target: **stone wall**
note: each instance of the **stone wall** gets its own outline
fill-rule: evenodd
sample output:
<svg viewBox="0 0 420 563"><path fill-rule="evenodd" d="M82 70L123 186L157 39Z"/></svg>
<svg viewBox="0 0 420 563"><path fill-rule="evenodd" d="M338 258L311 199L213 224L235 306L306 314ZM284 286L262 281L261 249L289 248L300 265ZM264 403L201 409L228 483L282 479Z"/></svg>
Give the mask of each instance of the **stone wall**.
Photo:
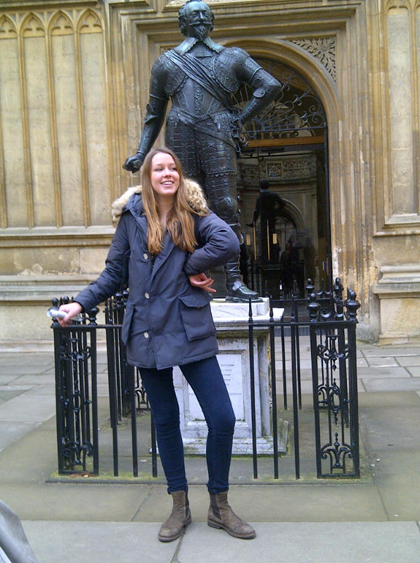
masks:
<svg viewBox="0 0 420 563"><path fill-rule="evenodd" d="M113 231L110 219L111 201L137 179L120 168L126 157L136 151L147 101L150 68L159 53L181 42L176 13L184 0L78 0L60 3L56 0L0 0L0 342L51 340L48 319L37 321L53 295L73 295L101 270ZM354 287L362 304L359 334L366 338L379 338L388 343L420 337L420 282L416 270L420 257L419 176L419 116L420 12L414 0L399 1L297 1L209 0L217 20L212 38L219 43L243 47L254 56L281 62L297 70L318 92L328 116L329 154L333 266L345 285ZM18 321L24 311L29 323Z"/></svg>

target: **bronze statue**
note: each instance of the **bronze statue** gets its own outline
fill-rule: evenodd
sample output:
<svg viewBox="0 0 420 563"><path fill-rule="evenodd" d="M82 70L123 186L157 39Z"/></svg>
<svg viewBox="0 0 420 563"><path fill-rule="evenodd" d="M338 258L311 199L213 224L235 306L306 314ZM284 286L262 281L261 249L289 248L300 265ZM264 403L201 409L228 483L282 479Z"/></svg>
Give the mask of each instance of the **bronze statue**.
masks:
<svg viewBox="0 0 420 563"><path fill-rule="evenodd" d="M174 151L180 159L186 175L195 180L204 188L211 209L229 224L242 242L237 201L237 156L240 135L243 124L256 115L280 93L280 83L267 72L243 50L235 47L227 48L217 44L208 37L214 26L214 14L208 5L201 0L188 0L179 10L179 25L186 38L180 45L160 56L152 68L150 88L150 97L139 147L137 153L127 159L124 167L133 173L138 171L156 139L163 124L169 99L173 102L166 121L166 145ZM258 294L244 284L240 273L239 258L225 264L226 285L228 293L227 301L246 301L258 298ZM233 106L232 97L244 83L253 89L252 99L240 112Z"/></svg>

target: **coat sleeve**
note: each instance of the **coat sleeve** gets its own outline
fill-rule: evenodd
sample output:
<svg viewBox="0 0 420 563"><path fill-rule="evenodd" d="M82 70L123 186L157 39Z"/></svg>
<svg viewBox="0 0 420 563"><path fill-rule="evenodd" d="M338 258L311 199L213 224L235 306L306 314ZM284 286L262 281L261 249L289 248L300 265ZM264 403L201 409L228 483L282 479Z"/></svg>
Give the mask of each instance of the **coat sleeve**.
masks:
<svg viewBox="0 0 420 563"><path fill-rule="evenodd" d="M76 296L75 301L81 304L83 308L87 311L101 303L116 293L120 290L124 271L125 262L128 258L129 248L129 240L127 234L127 229L128 213L122 214L122 216L115 233L105 262L106 266L98 278Z"/></svg>
<svg viewBox="0 0 420 563"><path fill-rule="evenodd" d="M237 237L229 225L212 212L207 215L202 217L198 217L196 223L196 233L199 246L194 252L189 255L184 266L184 271L188 276L195 275L224 264L231 259L239 255L239 242Z"/></svg>

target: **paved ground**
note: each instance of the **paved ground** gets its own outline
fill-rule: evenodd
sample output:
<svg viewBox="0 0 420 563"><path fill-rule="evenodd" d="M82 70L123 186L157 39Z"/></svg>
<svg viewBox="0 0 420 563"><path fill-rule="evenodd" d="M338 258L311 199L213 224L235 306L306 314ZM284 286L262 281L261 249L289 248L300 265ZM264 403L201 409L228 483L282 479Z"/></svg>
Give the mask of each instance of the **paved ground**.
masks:
<svg viewBox="0 0 420 563"><path fill-rule="evenodd" d="M22 519L25 530L39 563L113 563L120 560L126 562L189 563L239 561L243 562L322 563L328 561L352 563L420 563L420 347L380 347L359 345L358 373L362 451L362 479L355 481L318 481L305 475L301 481L283 477L279 480L253 481L251 462L246 465L235 463L232 469L231 503L240 515L254 524L258 537L252 541L237 540L206 525L207 495L204 485L203 460L189 462L192 483L189 494L194 521L182 539L167 545L159 543L156 537L161 521L165 519L170 509L170 501L161 478L154 482L123 484L96 483L92 480L60 483L53 478L57 467L55 428L54 372L52 351L34 352L22 347L1 350L0 371L0 496ZM100 395L106 395L106 373L102 365L100 379ZM309 391L309 371L303 371L303 392ZM308 354L302 354L303 367L307 369Z"/></svg>

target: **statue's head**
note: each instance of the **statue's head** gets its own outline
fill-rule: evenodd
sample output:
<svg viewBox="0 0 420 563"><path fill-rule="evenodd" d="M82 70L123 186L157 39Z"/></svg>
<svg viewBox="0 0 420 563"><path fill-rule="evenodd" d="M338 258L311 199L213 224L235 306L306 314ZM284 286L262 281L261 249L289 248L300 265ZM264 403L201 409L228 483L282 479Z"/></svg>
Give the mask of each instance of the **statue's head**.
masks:
<svg viewBox="0 0 420 563"><path fill-rule="evenodd" d="M190 37L195 37L201 40L205 39L214 28L214 15L210 7L203 0L188 0L180 9L178 15L180 29L183 34Z"/></svg>

